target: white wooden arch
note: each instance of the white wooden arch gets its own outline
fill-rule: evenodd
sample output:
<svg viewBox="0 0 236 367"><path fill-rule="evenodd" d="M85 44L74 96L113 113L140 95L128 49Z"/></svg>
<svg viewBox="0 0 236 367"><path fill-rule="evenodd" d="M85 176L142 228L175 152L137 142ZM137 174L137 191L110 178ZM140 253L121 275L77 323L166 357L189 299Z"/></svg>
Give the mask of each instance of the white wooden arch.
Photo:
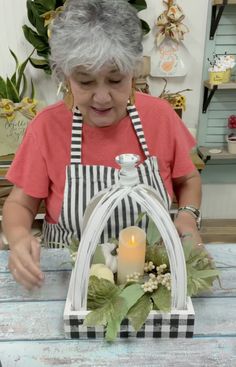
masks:
<svg viewBox="0 0 236 367"><path fill-rule="evenodd" d="M181 243L176 229L167 211L161 201L155 190L146 185L140 184L133 186L122 185L122 183L109 189L106 189L97 195L90 203L88 207L89 217L82 234L77 257L70 284L69 295L71 302L72 310L87 310L87 297L90 263L93 256L105 224L120 201L125 197L129 196L141 205L141 206L153 220L161 235L166 248L169 260L171 273L171 306L172 310L185 310L187 306L187 280L185 259Z"/></svg>

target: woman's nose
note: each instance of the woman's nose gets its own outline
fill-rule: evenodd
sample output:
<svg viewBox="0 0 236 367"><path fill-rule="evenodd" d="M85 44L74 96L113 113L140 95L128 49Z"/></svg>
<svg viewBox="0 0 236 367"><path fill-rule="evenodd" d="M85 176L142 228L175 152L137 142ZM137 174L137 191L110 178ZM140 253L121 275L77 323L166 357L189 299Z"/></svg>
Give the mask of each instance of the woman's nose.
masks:
<svg viewBox="0 0 236 367"><path fill-rule="evenodd" d="M97 87L94 93L93 98L95 102L100 103L105 103L110 102L111 98L111 96L109 88L102 86L98 87Z"/></svg>

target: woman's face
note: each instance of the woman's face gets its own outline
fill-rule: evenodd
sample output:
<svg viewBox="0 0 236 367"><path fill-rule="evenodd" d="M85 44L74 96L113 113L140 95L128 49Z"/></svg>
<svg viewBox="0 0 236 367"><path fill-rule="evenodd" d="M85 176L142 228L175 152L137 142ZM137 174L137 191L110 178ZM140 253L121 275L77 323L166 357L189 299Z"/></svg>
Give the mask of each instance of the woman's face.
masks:
<svg viewBox="0 0 236 367"><path fill-rule="evenodd" d="M103 127L109 126L116 123L126 115L127 111L126 109L132 86L132 74L122 74L119 70L114 67L109 67L107 66L102 68L99 72L93 73L82 67L78 67L72 74L69 80L71 86L71 90L74 97L74 105L78 107L83 116L85 122L92 126Z"/></svg>

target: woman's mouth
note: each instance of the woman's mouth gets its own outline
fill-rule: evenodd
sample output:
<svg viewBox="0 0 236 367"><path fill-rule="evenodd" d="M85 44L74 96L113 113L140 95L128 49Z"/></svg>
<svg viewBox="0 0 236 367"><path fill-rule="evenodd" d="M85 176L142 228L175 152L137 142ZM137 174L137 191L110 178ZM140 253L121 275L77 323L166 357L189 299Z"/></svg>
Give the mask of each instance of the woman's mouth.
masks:
<svg viewBox="0 0 236 367"><path fill-rule="evenodd" d="M111 107L109 108L101 108L91 107L94 112L98 114L102 115L106 114L110 112L112 108Z"/></svg>

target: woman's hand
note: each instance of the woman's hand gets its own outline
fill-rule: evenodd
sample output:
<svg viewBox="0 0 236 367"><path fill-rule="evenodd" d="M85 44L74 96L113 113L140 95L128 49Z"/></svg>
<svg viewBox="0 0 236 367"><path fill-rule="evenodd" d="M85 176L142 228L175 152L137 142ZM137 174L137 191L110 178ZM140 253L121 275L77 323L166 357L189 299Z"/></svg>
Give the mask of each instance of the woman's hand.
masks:
<svg viewBox="0 0 236 367"><path fill-rule="evenodd" d="M29 290L33 289L35 287L41 287L44 279L44 275L40 269L40 244L38 240L30 234L23 237L16 243L10 245L11 251L10 249L9 262L9 268L15 280Z"/></svg>
<svg viewBox="0 0 236 367"><path fill-rule="evenodd" d="M187 212L188 211L180 211L175 219L174 223L178 232L181 238L182 237L183 238L189 235L196 245L198 245L202 244L202 240L199 232L197 226L196 221L192 214Z"/></svg>

